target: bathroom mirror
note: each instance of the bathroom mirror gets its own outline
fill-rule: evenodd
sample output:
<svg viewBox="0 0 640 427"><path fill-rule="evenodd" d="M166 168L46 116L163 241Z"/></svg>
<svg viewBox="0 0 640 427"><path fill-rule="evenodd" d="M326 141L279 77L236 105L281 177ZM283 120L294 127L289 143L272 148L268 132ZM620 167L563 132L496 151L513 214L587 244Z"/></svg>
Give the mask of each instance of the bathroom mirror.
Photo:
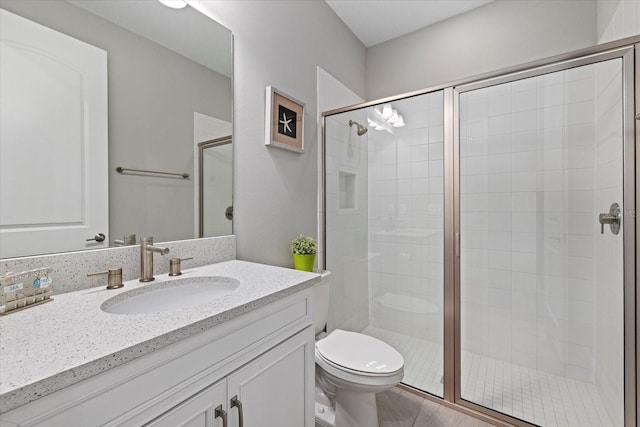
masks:
<svg viewBox="0 0 640 427"><path fill-rule="evenodd" d="M232 93L232 36L230 31L190 6L175 10L153 0L52 0L0 0L0 9L35 23L49 31L60 33L106 53L106 125L108 138L108 166L104 166L105 186L108 181L108 201L103 205L108 214L108 225L93 230L82 226L83 217L98 210L80 198L77 216L82 218L70 221L67 228L77 230L74 237L38 237L37 232L48 227L14 209L11 220L3 211L0 228L2 241L19 227L25 231L8 252L4 246L0 258L103 248L121 243L126 235L153 236L156 242L196 238L200 236L200 197L216 198L214 191L224 193L225 201L216 204L226 207L220 212L212 212L207 215L218 215L229 223L217 228L220 233L231 234L231 217L225 208L231 207L231 179L224 179L225 191L220 191L220 181L210 188L206 187L212 179L201 180L198 161L199 143L225 138L231 141ZM75 175L69 172L67 176L90 177L90 164L76 164L86 160L87 149L81 150L76 159L47 155L59 151L52 137L43 142L44 152L26 154L38 160L38 165L53 172L79 170ZM41 179L24 184L3 175L2 203L27 212L34 210L13 188L39 188L47 182L49 174L35 174ZM57 195L67 186L51 186L51 201L42 204L73 205ZM57 225L62 222L39 205L40 217ZM11 87L13 75L21 74L18 65L11 76L3 75L3 87ZM92 178L73 184L84 192L97 179ZM228 169L232 171L232 149L223 158L229 162ZM34 68L29 61L20 64L29 71ZM6 145L6 131L0 143ZM100 242L100 233L106 237Z"/></svg>

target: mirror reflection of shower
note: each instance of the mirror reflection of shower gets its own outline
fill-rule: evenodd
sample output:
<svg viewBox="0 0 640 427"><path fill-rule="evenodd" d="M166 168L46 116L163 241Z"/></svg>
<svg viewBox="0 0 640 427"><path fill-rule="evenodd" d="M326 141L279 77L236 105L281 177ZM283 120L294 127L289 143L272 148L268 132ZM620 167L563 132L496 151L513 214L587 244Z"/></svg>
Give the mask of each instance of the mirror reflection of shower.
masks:
<svg viewBox="0 0 640 427"><path fill-rule="evenodd" d="M357 130L357 135L360 136L361 136L367 133L368 129L364 126L357 122L353 120L350 120L349 122L349 126L351 127L355 125Z"/></svg>

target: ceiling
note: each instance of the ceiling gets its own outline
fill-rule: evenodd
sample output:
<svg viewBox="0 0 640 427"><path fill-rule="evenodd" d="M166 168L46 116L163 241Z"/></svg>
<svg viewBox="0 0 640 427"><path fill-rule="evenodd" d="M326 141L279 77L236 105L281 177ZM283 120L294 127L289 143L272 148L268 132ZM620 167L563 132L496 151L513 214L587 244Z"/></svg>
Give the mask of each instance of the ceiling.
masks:
<svg viewBox="0 0 640 427"><path fill-rule="evenodd" d="M139 35L153 41L227 77L231 77L231 32L203 14L190 7L186 7L182 9L171 9L156 1L134 0L67 0L71 3Z"/></svg>
<svg viewBox="0 0 640 427"><path fill-rule="evenodd" d="M454 16L461 14L488 3L494 0L345 0L325 0L334 11L361 41L367 48L417 30Z"/></svg>

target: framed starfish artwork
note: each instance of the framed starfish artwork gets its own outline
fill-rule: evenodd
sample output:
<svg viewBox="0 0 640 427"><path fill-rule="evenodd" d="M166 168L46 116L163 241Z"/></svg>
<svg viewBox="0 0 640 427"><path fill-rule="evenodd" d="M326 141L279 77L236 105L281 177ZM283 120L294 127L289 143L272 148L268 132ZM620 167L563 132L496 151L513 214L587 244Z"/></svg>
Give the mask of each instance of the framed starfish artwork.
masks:
<svg viewBox="0 0 640 427"><path fill-rule="evenodd" d="M300 153L304 153L304 126L303 122L305 105L304 103L271 86L266 87L266 138L265 145L278 147Z"/></svg>

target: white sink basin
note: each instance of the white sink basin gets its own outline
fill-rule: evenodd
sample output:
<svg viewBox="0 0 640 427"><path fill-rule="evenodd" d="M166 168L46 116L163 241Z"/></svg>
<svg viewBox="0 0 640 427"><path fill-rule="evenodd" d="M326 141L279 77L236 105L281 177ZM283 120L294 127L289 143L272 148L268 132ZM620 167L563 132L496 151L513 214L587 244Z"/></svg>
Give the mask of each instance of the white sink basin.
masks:
<svg viewBox="0 0 640 427"><path fill-rule="evenodd" d="M120 294L104 302L101 306L102 311L113 314L140 314L180 309L205 303L232 293L241 283L237 280L229 277L217 276L203 276L201 277L191 277L179 278L162 282L148 284L143 287Z"/></svg>

